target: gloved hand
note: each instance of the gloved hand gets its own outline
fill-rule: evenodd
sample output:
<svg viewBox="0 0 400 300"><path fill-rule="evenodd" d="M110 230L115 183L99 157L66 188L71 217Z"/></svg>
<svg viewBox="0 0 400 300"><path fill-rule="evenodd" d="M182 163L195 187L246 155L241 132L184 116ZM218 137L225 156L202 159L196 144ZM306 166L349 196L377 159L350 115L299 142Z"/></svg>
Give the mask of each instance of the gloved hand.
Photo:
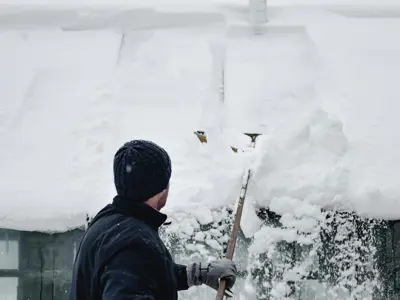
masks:
<svg viewBox="0 0 400 300"><path fill-rule="evenodd" d="M194 263L187 266L187 275L189 288L191 286L205 284L213 289L218 290L219 286L219 280L222 279L226 280L226 286L225 295L232 298L232 292L229 290L235 285L237 269L235 263L228 259L225 258L214 261L212 261L204 267L199 263Z"/></svg>

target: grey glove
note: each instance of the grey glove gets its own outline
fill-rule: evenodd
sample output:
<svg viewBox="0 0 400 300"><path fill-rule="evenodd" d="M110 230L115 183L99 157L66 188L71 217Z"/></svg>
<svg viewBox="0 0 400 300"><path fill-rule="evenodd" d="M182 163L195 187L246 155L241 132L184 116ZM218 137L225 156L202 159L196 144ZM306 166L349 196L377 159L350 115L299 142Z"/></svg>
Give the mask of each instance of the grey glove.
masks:
<svg viewBox="0 0 400 300"><path fill-rule="evenodd" d="M187 266L187 275L189 288L191 286L205 284L213 289L218 290L219 286L219 280L222 279L226 280L226 288L225 295L231 297L232 297L232 292L229 290L235 285L237 269L235 263L228 259L225 258L210 262L207 266L203 267L200 263L194 263Z"/></svg>

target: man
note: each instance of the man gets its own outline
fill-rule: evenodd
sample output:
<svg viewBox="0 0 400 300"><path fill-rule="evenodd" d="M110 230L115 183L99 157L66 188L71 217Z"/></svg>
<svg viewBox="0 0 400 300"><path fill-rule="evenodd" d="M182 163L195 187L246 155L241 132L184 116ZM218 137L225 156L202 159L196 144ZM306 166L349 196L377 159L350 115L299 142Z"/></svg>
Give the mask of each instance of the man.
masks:
<svg viewBox="0 0 400 300"><path fill-rule="evenodd" d="M140 140L134 140L123 145L116 153L114 159L114 178L117 194L112 203L108 205L99 212L92 221L81 242L74 265L73 276L69 300L174 300L178 298L177 291L187 289L192 286L204 284L218 290L219 278L226 279L228 291L234 285L236 278L236 266L232 261L225 259L213 261L207 264L194 263L187 266L176 264L158 234L158 230L168 217L159 211L166 204L169 188L169 182L171 175L171 162L166 150L151 142Z"/></svg>

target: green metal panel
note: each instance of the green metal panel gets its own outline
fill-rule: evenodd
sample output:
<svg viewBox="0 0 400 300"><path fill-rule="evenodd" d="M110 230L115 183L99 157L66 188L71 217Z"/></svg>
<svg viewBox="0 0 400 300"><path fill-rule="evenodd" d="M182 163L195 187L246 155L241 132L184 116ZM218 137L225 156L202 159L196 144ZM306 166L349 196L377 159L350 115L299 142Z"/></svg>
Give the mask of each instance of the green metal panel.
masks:
<svg viewBox="0 0 400 300"><path fill-rule="evenodd" d="M2 269L0 264L0 277L9 277L18 278L17 300L66 300L68 297L68 291L71 281L74 256L74 249L79 243L83 235L83 230L79 229L73 230L63 233L49 234L50 233L8 231L4 229L0 231L0 237L4 240L12 238L19 241L19 253L13 254L18 256L19 260L17 269Z"/></svg>

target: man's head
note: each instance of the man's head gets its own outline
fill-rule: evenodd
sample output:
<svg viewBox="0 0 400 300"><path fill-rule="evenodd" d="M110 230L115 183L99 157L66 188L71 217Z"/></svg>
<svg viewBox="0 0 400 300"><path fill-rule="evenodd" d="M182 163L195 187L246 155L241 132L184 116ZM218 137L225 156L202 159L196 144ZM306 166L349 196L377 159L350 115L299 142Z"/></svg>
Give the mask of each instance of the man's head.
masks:
<svg viewBox="0 0 400 300"><path fill-rule="evenodd" d="M135 202L145 202L159 211L165 204L168 196L169 182L171 175L171 161L168 154L164 149L152 142L143 140L134 140L123 145L116 153L114 159L114 180L117 192L121 196Z"/></svg>

